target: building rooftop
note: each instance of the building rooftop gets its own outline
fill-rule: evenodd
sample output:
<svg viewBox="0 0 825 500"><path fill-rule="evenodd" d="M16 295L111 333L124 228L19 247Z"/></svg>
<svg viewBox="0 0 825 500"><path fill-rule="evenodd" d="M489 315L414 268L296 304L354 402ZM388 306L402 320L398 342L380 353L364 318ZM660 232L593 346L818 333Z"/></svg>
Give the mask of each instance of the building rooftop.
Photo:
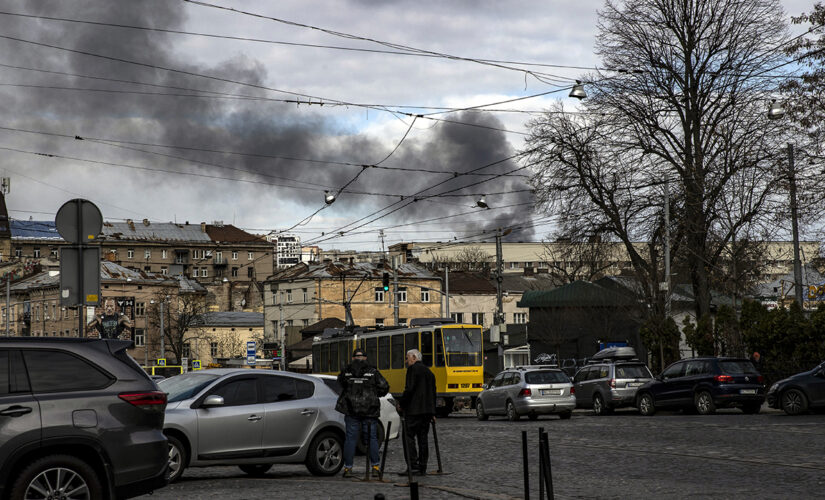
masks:
<svg viewBox="0 0 825 500"><path fill-rule="evenodd" d="M385 271L391 274L393 271L389 264L378 264L367 262L344 263L340 262L328 262L320 264L299 264L276 273L266 281L274 282L301 279L330 279L345 276L357 279L365 276L371 279L380 279ZM411 263L399 264L397 271L399 279L439 279L439 276L420 265Z"/></svg>
<svg viewBox="0 0 825 500"><path fill-rule="evenodd" d="M100 267L101 282L131 282L137 284L163 284L170 286L174 284L174 278L154 273L149 273L144 271L132 270L108 261L102 261ZM54 287L59 286L60 280L60 275L59 271L45 271L37 274L31 277L19 281L11 285L11 291L22 291L32 289Z"/></svg>
<svg viewBox="0 0 825 500"><path fill-rule="evenodd" d="M103 222L100 241L135 241L158 242L234 242L243 243L250 242L267 243L263 237L246 232L232 225L191 224L187 223L180 224L171 222L165 223L151 222L147 220L139 221L128 220L124 222ZM31 221L11 220L12 239L31 239L63 241L56 228L54 221Z"/></svg>
<svg viewBox="0 0 825 500"><path fill-rule="evenodd" d="M15 239L33 239L46 240L50 239L63 241L59 234L53 221L30 221L10 219L11 233L11 237Z"/></svg>
<svg viewBox="0 0 825 500"><path fill-rule="evenodd" d="M198 326L227 327L262 327L264 324L264 317L263 313L255 312L230 311L226 312L210 312L202 314L195 318L194 324Z"/></svg>

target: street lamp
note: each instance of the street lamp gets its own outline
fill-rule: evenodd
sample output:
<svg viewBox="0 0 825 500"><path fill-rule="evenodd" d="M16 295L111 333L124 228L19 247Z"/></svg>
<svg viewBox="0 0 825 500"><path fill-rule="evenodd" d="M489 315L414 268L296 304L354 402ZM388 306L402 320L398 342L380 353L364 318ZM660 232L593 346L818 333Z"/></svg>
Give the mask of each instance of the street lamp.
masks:
<svg viewBox="0 0 825 500"><path fill-rule="evenodd" d="M568 97L572 97L580 100L585 98L588 96L584 90L582 82L576 79L576 84L572 88L570 93Z"/></svg>
<svg viewBox="0 0 825 500"><path fill-rule="evenodd" d="M487 203L486 202L485 197L483 194L480 199L477 202L477 206L481 208L488 209L489 207Z"/></svg>
<svg viewBox="0 0 825 500"><path fill-rule="evenodd" d="M336 199L336 195L332 194L327 190L325 190L325 201L326 205L331 205Z"/></svg>
<svg viewBox="0 0 825 500"><path fill-rule="evenodd" d="M778 103L776 99L773 99L769 108L767 115L768 119L772 120L776 120L783 117L785 114L785 110L781 103Z"/></svg>

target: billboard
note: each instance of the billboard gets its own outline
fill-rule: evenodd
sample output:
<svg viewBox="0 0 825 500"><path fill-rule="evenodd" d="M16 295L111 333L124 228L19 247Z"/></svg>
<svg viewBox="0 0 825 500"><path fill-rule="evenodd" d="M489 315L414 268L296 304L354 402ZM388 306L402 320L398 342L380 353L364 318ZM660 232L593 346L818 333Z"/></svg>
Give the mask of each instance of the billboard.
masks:
<svg viewBox="0 0 825 500"><path fill-rule="evenodd" d="M103 296L100 301L100 305L94 308L94 318L86 325L86 332L87 336L112 339L133 340L135 313L135 297L110 297Z"/></svg>

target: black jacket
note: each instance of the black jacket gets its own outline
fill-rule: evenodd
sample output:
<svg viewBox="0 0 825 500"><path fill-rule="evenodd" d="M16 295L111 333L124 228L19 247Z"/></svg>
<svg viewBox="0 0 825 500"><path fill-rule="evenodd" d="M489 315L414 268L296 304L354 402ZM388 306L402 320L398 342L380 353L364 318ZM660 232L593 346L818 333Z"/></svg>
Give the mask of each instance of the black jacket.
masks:
<svg viewBox="0 0 825 500"><path fill-rule="evenodd" d="M400 404L403 410L406 415L434 415L436 403L436 390L435 377L427 366L419 361L407 368L405 389L400 399Z"/></svg>
<svg viewBox="0 0 825 500"><path fill-rule="evenodd" d="M336 406L336 410L347 415L355 417L371 417L376 418L380 416L380 402L379 398L387 394L389 390L389 384L377 369L363 361L355 360L342 370L337 379L342 388Z"/></svg>

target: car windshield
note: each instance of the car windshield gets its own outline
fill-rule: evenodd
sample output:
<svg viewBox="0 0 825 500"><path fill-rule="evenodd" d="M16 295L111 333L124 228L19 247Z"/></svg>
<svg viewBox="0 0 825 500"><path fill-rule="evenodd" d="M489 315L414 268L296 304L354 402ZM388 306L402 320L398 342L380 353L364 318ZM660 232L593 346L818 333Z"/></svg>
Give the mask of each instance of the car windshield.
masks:
<svg viewBox="0 0 825 500"><path fill-rule="evenodd" d="M638 378L651 378L651 374L645 365L617 365L615 368L615 376L617 379Z"/></svg>
<svg viewBox="0 0 825 500"><path fill-rule="evenodd" d="M731 375L746 374L758 374L758 372L750 361L742 360L740 361L720 361L719 366L722 373Z"/></svg>
<svg viewBox="0 0 825 500"><path fill-rule="evenodd" d="M481 365L481 330L478 328L443 328L443 334L445 350L448 357L447 366L476 366Z"/></svg>
<svg viewBox="0 0 825 500"><path fill-rule="evenodd" d="M158 387L168 394L166 402L171 403L191 398L208 385L215 381L220 375L207 373L189 373L162 380L158 382Z"/></svg>
<svg viewBox="0 0 825 500"><path fill-rule="evenodd" d="M565 383L569 383L569 378L563 372L555 371L532 371L525 374L525 379L528 384L542 384Z"/></svg>

